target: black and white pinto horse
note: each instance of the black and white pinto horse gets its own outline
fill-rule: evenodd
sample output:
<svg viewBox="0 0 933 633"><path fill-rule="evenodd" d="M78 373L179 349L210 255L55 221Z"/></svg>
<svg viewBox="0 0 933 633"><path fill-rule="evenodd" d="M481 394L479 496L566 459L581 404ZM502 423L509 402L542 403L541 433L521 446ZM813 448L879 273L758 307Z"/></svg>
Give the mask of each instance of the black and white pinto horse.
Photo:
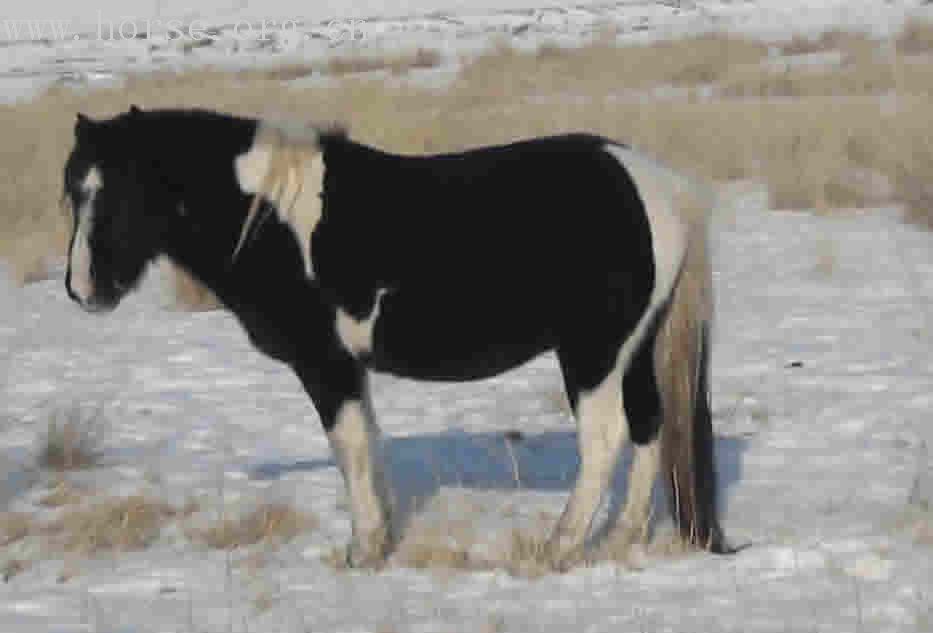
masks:
<svg viewBox="0 0 933 633"><path fill-rule="evenodd" d="M69 295L87 311L108 312L137 284L148 263L162 254L210 288L237 317L257 349L293 368L316 407L345 480L352 513L351 565L379 566L391 552L396 537L367 381L369 371L434 381L466 381L494 376L554 349L577 422L581 461L576 485L546 547L554 562L577 560L625 442L634 443L634 459L621 527L633 538L643 537L650 518L652 486L660 469L667 483L670 505L684 540L714 552L729 552L718 521L708 376L711 278L706 249L706 219L711 199L685 178L620 144L593 135L569 134L434 156L397 156L355 142L342 131L230 116L202 110L142 111L135 107L109 120L93 120L78 114L73 148L64 171L65 195L75 214L66 283Z"/></svg>

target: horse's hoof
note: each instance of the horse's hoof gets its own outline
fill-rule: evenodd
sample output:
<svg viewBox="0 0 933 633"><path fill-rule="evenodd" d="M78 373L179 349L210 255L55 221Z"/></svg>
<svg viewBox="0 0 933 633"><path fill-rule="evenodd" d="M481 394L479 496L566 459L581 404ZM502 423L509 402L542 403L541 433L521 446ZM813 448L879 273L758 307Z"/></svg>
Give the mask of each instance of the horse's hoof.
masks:
<svg viewBox="0 0 933 633"><path fill-rule="evenodd" d="M351 569L377 571L381 570L386 565L386 556L380 552L367 551L355 545L352 544L347 547L345 561L347 568Z"/></svg>
<svg viewBox="0 0 933 633"><path fill-rule="evenodd" d="M544 561L556 572L561 573L566 573L585 561L585 555L584 548L579 546L570 546L555 539L553 539L545 545L543 552Z"/></svg>
<svg viewBox="0 0 933 633"><path fill-rule="evenodd" d="M380 570L385 566L390 552L390 542L385 531L380 530L368 538L360 540L353 539L347 548L347 554L346 563L349 568L359 569Z"/></svg>

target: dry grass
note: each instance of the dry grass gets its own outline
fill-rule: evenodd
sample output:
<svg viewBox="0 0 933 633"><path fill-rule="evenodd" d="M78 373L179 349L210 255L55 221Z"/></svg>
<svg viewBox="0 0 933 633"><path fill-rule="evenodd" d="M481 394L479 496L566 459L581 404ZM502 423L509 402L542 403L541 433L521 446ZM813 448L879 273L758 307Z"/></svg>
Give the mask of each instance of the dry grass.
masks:
<svg viewBox="0 0 933 633"><path fill-rule="evenodd" d="M908 55L917 54L928 54L933 53L933 22L928 19L920 19L916 18L908 21L897 40L897 48L899 53Z"/></svg>
<svg viewBox="0 0 933 633"><path fill-rule="evenodd" d="M337 76L378 71L387 71L394 75L402 75L414 69L428 69L438 67L442 60L441 52L431 49L419 48L413 52L408 52L387 56L365 56L357 55L332 57L327 64L327 70L330 75Z"/></svg>
<svg viewBox="0 0 933 633"><path fill-rule="evenodd" d="M89 495L89 491L82 488L65 479L61 479L54 484L47 493L38 501L38 505L49 508L56 508L79 504Z"/></svg>
<svg viewBox="0 0 933 633"><path fill-rule="evenodd" d="M582 556L566 562L557 562L546 549L547 534L552 522L530 529L511 529L489 547L484 546L489 534L478 539L470 527L445 521L440 525L426 526L414 526L413 533L406 535L393 560L396 565L437 572L461 572L502 570L516 577L532 579L578 567L610 562L634 569L631 535L616 531ZM645 545L644 551L655 557L671 558L685 555L693 551L675 533L657 539ZM331 562L336 568L343 568L343 559L336 555Z"/></svg>
<svg viewBox="0 0 933 633"><path fill-rule="evenodd" d="M91 468L97 464L100 455L96 430L90 422L82 421L78 409L55 412L40 440L37 461L41 468L62 472L66 471Z"/></svg>
<svg viewBox="0 0 933 633"><path fill-rule="evenodd" d="M275 66L236 70L230 75L243 82L260 81L291 81L315 75L338 77L363 73L384 71L394 75L403 75L412 70L436 68L443 60L442 54L437 49L419 48L412 51L404 51L389 55L374 55L354 54L334 56L322 63L295 63Z"/></svg>
<svg viewBox="0 0 933 633"><path fill-rule="evenodd" d="M29 566L29 562L18 559L10 559L0 566L0 573L4 582L9 582L14 577L25 571Z"/></svg>
<svg viewBox="0 0 933 633"><path fill-rule="evenodd" d="M0 210L7 228L0 237L0 258L12 260L21 277L42 276L43 260L49 253L61 253L69 227L58 209L62 164L72 141L72 124L77 110L101 117L125 110L133 102L146 108L199 106L245 115L264 115L346 121L355 138L394 151L409 153L438 152L569 130L588 130L631 142L682 169L721 181L752 177L768 183L778 208L864 206L890 202L906 204L915 218L930 222L933 199L933 129L928 123L933 104L933 65L882 56L878 43L859 35L836 33L824 35L814 47L844 49L844 63L840 68L771 70L764 64L769 48L762 42L723 36L705 36L647 45L619 47L606 38L572 51L549 45L534 53L523 53L504 47L473 60L445 91L430 90L407 84L354 77L355 71L380 67L428 67L440 61L432 52L417 52L403 64L388 58L375 62L346 59L333 61L335 81L311 88L283 84L284 72L300 77L307 69L286 68L227 74L211 70L130 77L123 86L83 93L56 86L32 102L0 106L0 126L8 132L0 157L9 184L0 191ZM643 91L669 84L717 86L724 99L652 97ZM185 280L178 291L195 305L213 302ZM891 184L891 192L877 192L856 174L872 173ZM920 29L915 25L903 41L918 42Z"/></svg>
<svg viewBox="0 0 933 633"><path fill-rule="evenodd" d="M32 517L28 514L16 512L4 512L0 514L0 547L5 547L22 539L30 535L34 530L36 525Z"/></svg>
<svg viewBox="0 0 933 633"><path fill-rule="evenodd" d="M767 55L767 47L764 43L742 38L723 35L704 35L650 44L620 47L608 38L599 39L588 45L578 48L564 48L546 44L533 53L524 53L503 45L469 62L463 72L462 81L453 89L478 101L518 95L569 94L584 96L605 91L619 93L642 89L660 84L693 85L715 82L727 75L733 68L759 64Z"/></svg>
<svg viewBox="0 0 933 633"><path fill-rule="evenodd" d="M877 41L873 40L867 33L841 30L837 29L831 29L822 33L817 37L795 36L789 41L780 45L781 53L785 55L805 55L835 51L839 51L850 57L857 56L863 56L866 52L877 48Z"/></svg>
<svg viewBox="0 0 933 633"><path fill-rule="evenodd" d="M856 96L879 96L897 92L929 95L933 86L933 70L928 62L910 59L885 60L879 57L872 57L835 68L819 67L812 68L800 67L785 70L769 69L743 69L733 72L719 83L719 91L724 97L750 99L797 98L831 96L849 97Z"/></svg>
<svg viewBox="0 0 933 633"><path fill-rule="evenodd" d="M89 555L103 551L127 551L144 549L158 538L161 528L180 514L178 510L168 504L138 494L130 497L98 501L88 506L70 510L43 527L42 531L52 545L64 552Z"/></svg>
<svg viewBox="0 0 933 633"><path fill-rule="evenodd" d="M448 521L441 525L416 524L406 534L396 554L396 560L404 566L422 570L429 569L437 569L465 571L477 568L477 564L470 552L476 541L476 537L470 525L465 522Z"/></svg>
<svg viewBox="0 0 933 633"><path fill-rule="evenodd" d="M293 539L301 533L315 528L318 524L314 517L300 512L285 504L271 503L265 504L242 516L231 519L222 519L215 524L204 528L190 528L189 537L212 548L229 550L262 543L271 545L285 543Z"/></svg>

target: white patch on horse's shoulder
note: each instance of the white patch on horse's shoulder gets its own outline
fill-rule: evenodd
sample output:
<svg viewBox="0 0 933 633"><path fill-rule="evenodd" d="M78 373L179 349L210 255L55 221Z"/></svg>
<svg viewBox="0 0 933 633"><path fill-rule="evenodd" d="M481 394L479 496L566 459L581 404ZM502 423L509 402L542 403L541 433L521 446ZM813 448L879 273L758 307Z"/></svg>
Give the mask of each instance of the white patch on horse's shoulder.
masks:
<svg viewBox="0 0 933 633"><path fill-rule="evenodd" d="M377 293L372 311L367 317L361 320L357 320L342 309L337 309L336 322L336 330L339 338L346 349L356 356L370 352L372 348L374 328L380 314L381 304L382 299L387 290L381 288Z"/></svg>
<svg viewBox="0 0 933 633"><path fill-rule="evenodd" d="M246 193L265 196L275 206L279 220L290 227L300 248L307 277L314 278L313 262L310 250L311 236L322 215L321 193L323 189L325 166L319 144L320 134L315 128L299 123L273 123L264 121L259 124L251 149L235 157L235 173L241 189Z"/></svg>
<svg viewBox="0 0 933 633"><path fill-rule="evenodd" d="M85 177L82 187L85 191L93 191L95 192L101 188L103 184L102 179L102 175L97 167L91 167Z"/></svg>
<svg viewBox="0 0 933 633"><path fill-rule="evenodd" d="M93 224L94 209L93 204L96 195L103 185L101 171L96 167L91 167L81 184L81 189L86 193L87 197L78 212L73 244L71 250L69 265L70 269L71 289L83 303L87 301L93 296L94 289L91 271L91 251L89 242Z"/></svg>
<svg viewBox="0 0 933 633"><path fill-rule="evenodd" d="M688 224L681 217L678 209L680 197L688 193L690 183L686 178L651 158L619 145L610 144L605 148L628 172L644 205L652 234L652 248L655 260L656 278L652 301L666 299L675 286L686 252Z"/></svg>
<svg viewBox="0 0 933 633"><path fill-rule="evenodd" d="M235 160L235 169L238 182L242 190L246 193L257 193L270 166L271 151L270 147L254 144L248 151L237 156Z"/></svg>

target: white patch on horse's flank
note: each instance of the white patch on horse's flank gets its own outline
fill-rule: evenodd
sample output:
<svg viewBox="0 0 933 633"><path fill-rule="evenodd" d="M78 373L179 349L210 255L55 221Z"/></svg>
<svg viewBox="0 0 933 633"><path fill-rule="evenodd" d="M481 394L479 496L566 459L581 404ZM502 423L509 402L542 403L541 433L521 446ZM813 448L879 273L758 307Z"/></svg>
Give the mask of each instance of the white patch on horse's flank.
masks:
<svg viewBox="0 0 933 633"><path fill-rule="evenodd" d="M344 476L353 518L355 536L365 542L374 535L387 535L389 502L382 460L381 440L379 430L367 407L361 400L348 400L339 409L334 426L327 435L339 467Z"/></svg>
<svg viewBox="0 0 933 633"><path fill-rule="evenodd" d="M313 279L314 273L311 252L311 235L321 218L322 206L320 195L323 188L325 165L319 145L319 132L315 129L304 125L264 122L260 122L252 147L235 158L235 172L239 185L244 192L266 197L275 207L279 220L290 227L300 248L307 276Z"/></svg>
<svg viewBox="0 0 933 633"><path fill-rule="evenodd" d="M676 285L686 251L688 226L678 213L678 201L690 186L686 178L652 159L625 147L613 144L606 147L607 151L619 161L629 174L644 205L652 235L652 248L655 262L655 287L650 301L666 300Z"/></svg>
<svg viewBox="0 0 933 633"><path fill-rule="evenodd" d="M336 328L338 336L346 349L356 356L369 352L372 348L373 331L377 320L380 314L381 302L387 290L381 289L377 291L372 311L367 317L359 321L341 309L337 309L336 322Z"/></svg>
<svg viewBox="0 0 933 633"><path fill-rule="evenodd" d="M96 167L92 167L88 172L81 186L87 197L78 212L77 224L70 259L71 286L72 290L82 302L88 301L93 295L94 290L91 272L91 253L89 241L93 224L94 209L93 204L97 193L103 184L101 173Z"/></svg>

